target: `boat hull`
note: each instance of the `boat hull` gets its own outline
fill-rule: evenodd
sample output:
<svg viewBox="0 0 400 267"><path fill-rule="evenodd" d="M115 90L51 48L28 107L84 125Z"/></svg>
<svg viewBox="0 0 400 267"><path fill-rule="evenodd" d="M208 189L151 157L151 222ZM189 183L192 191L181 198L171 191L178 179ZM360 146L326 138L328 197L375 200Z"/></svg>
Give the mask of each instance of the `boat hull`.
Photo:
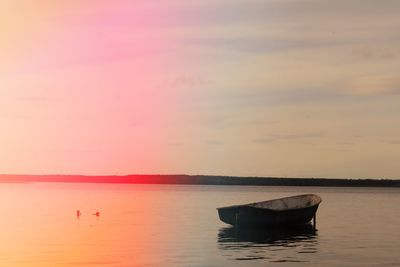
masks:
<svg viewBox="0 0 400 267"><path fill-rule="evenodd" d="M259 208L242 206L244 207L228 208L222 208L218 209L219 216L220 220L228 224L246 226L244 225L255 226L287 226L300 225L305 224L311 221L315 214L317 210L318 206L293 210L283 211L276 211L263 209Z"/></svg>
<svg viewBox="0 0 400 267"><path fill-rule="evenodd" d="M283 227L304 225L310 222L316 214L319 204L319 202L314 205L289 209L283 209L277 210L259 207L255 206L254 204L248 205L242 205L219 208L217 208L220 220L228 224L236 226L250 226L273 227Z"/></svg>

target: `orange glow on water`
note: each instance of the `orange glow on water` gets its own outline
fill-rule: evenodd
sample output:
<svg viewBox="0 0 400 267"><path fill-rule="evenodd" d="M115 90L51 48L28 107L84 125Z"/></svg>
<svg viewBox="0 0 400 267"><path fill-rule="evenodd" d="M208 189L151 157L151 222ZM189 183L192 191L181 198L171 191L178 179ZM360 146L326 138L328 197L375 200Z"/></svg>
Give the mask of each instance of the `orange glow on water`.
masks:
<svg viewBox="0 0 400 267"><path fill-rule="evenodd" d="M119 266L118 262L130 262L132 266L139 266L144 263L159 266L158 259L152 258L152 254L165 250L169 239L173 240L177 226L167 224L161 220L169 211L158 202L157 191L134 191L129 194L120 186L113 189L112 185L101 185L95 186L82 184L78 185L53 185L39 186L42 190L35 190L33 185L3 184L1 190L1 198L0 209L5 216L0 225L3 232L0 244L1 263L11 267L16 266L38 266L38 262L43 266L76 266L109 264ZM82 212L78 219L75 214L77 206ZM149 198L149 193L155 195ZM94 215L99 210L99 216ZM173 205L168 207L174 209Z"/></svg>

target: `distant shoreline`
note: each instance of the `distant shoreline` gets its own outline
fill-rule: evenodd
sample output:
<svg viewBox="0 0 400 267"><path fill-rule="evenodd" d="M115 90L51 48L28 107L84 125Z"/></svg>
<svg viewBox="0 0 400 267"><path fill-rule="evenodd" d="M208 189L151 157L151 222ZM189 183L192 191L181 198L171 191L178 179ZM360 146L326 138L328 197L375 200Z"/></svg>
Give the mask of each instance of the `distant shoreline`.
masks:
<svg viewBox="0 0 400 267"><path fill-rule="evenodd" d="M80 183L106 183L129 184L171 184L194 185L237 185L260 186L313 186L336 187L400 187L400 180L386 179L349 179L327 178L292 178L270 177L247 177L225 176L188 175L136 175L114 176L96 176L74 175L6 175L0 175L0 183L15 183L38 182Z"/></svg>

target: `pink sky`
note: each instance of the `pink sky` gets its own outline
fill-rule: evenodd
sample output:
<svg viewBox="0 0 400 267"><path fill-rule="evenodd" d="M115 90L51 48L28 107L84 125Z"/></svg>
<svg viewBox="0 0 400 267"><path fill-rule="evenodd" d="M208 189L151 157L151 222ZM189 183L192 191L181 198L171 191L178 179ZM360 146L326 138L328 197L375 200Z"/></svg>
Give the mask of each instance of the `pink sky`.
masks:
<svg viewBox="0 0 400 267"><path fill-rule="evenodd" d="M37 5L25 6L23 2L11 3L1 11L4 22L0 34L1 45L0 55L7 60L1 62L1 118L5 127L0 139L3 149L1 156L3 172L26 173L114 173L134 171L149 172L168 167L168 147L177 135L176 131L182 115L178 114L176 93L171 87L181 74L183 57L178 38L168 31L168 24L176 20L177 11L167 6L152 6L144 1L122 1L111 4L106 1L88 1L84 4L61 0L55 5L51 0Z"/></svg>
<svg viewBox="0 0 400 267"><path fill-rule="evenodd" d="M37 174L118 174L141 173L330 177L400 177L400 169L397 162L400 155L399 96L399 41L395 38L400 22L396 11L400 7L394 2L381 3L369 1L361 7L356 0L336 2L255 0L243 1L129 1L27 1L17 0L0 3L0 158L0 173Z"/></svg>

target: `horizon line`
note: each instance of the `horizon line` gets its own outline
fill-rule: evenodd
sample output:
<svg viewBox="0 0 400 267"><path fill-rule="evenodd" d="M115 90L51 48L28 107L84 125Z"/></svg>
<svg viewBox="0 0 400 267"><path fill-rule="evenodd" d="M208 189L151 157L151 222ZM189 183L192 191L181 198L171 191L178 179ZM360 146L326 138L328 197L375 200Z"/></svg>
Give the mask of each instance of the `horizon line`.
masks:
<svg viewBox="0 0 400 267"><path fill-rule="evenodd" d="M216 177L239 178L258 178L281 179L315 179L338 180L399 180L400 178L375 177L374 178L346 177L334 177L324 176L320 177L314 176L315 177L295 176L290 177L286 176L271 176L249 175L229 175L207 174L183 174L185 173L177 174L159 174L155 173L151 174L146 173L146 174L135 173L125 174L25 174L9 173L11 174L4 173L0 173L0 177L3 176L55 176L86 177L118 177L141 176L177 176L200 177Z"/></svg>

